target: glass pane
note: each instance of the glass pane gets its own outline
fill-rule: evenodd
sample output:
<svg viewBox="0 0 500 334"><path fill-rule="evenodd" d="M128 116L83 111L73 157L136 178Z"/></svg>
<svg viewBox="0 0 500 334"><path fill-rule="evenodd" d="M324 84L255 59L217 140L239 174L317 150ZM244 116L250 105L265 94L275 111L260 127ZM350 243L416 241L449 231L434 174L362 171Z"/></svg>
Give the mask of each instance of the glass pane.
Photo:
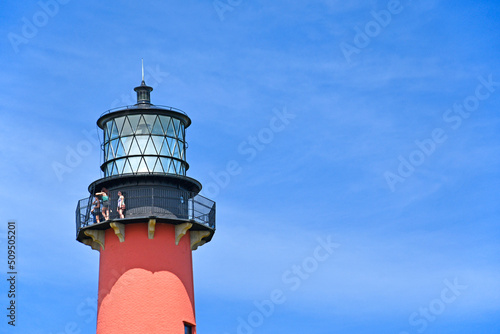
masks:
<svg viewBox="0 0 500 334"><path fill-rule="evenodd" d="M125 159L118 159L120 160L116 160L116 164L118 172L118 174L121 174L123 172L123 168L125 163Z"/></svg>
<svg viewBox="0 0 500 334"><path fill-rule="evenodd" d="M113 162L112 171L111 175L116 175L118 174L117 167L115 162Z"/></svg>
<svg viewBox="0 0 500 334"><path fill-rule="evenodd" d="M175 133L173 125L173 122L172 121L168 123L167 131L166 133L168 136L175 137Z"/></svg>
<svg viewBox="0 0 500 334"><path fill-rule="evenodd" d="M128 117L127 117L124 122L123 128L121 134L122 138L124 136L128 136L133 134L133 131L129 121ZM131 117L130 115L129 117Z"/></svg>
<svg viewBox="0 0 500 334"><path fill-rule="evenodd" d="M112 168L112 164L110 163L106 165L105 176L110 176L111 174Z"/></svg>
<svg viewBox="0 0 500 334"><path fill-rule="evenodd" d="M110 138L110 136L112 129L113 122L112 121L108 121L106 124L106 129L107 133L106 137L108 141Z"/></svg>
<svg viewBox="0 0 500 334"><path fill-rule="evenodd" d="M109 147L109 143L105 143L103 148L104 152L105 161L109 160L108 159L108 153Z"/></svg>
<svg viewBox="0 0 500 334"><path fill-rule="evenodd" d="M173 119L174 129L175 133L175 137L178 137L178 132L180 128L180 121L178 119L174 118Z"/></svg>
<svg viewBox="0 0 500 334"><path fill-rule="evenodd" d="M144 153L149 136L145 135L139 135L135 137L141 151L142 152Z"/></svg>
<svg viewBox="0 0 500 334"><path fill-rule="evenodd" d="M134 174L137 170L141 159L141 157L131 157L130 159L129 157L130 166L131 164L132 171Z"/></svg>
<svg viewBox="0 0 500 334"><path fill-rule="evenodd" d="M177 160L174 160L174 165L176 173L180 172L180 166L181 162Z"/></svg>
<svg viewBox="0 0 500 334"><path fill-rule="evenodd" d="M140 155L142 154L136 139L135 137L131 137L129 138L133 138L131 146L129 153L129 155Z"/></svg>
<svg viewBox="0 0 500 334"><path fill-rule="evenodd" d="M134 139L134 137L124 137L126 138L121 138L121 142L122 141L125 154L126 155L128 155L132 144Z"/></svg>
<svg viewBox="0 0 500 334"><path fill-rule="evenodd" d="M170 164L169 162L167 173L175 174L175 171L174 166L172 161L170 161Z"/></svg>
<svg viewBox="0 0 500 334"><path fill-rule="evenodd" d="M138 173L148 173L149 171L145 162L144 158L142 158L140 162L139 166L137 170Z"/></svg>
<svg viewBox="0 0 500 334"><path fill-rule="evenodd" d="M128 118L130 122L132 129L133 132L135 133L141 115L129 115Z"/></svg>
<svg viewBox="0 0 500 334"><path fill-rule="evenodd" d="M167 142L166 143L166 139L164 139L163 142L163 144L161 148L160 155L166 156L170 156L170 154Z"/></svg>
<svg viewBox="0 0 500 334"><path fill-rule="evenodd" d="M163 115L159 116L159 117L165 134L167 131L168 125L170 121L170 117L164 116Z"/></svg>
<svg viewBox="0 0 500 334"><path fill-rule="evenodd" d="M174 139L170 137L168 137L166 138L169 148L169 155L172 156L173 154L174 143Z"/></svg>
<svg viewBox="0 0 500 334"><path fill-rule="evenodd" d="M135 133L138 134L149 134L149 132L150 132L146 123L143 116L142 115L139 122Z"/></svg>
<svg viewBox="0 0 500 334"><path fill-rule="evenodd" d="M144 158L149 171L153 171L157 158L158 157L146 157Z"/></svg>
<svg viewBox="0 0 500 334"><path fill-rule="evenodd" d="M153 172L158 173L162 173L164 172L159 158L158 158L155 165Z"/></svg>
<svg viewBox="0 0 500 334"><path fill-rule="evenodd" d="M161 125L160 121L158 117L156 117L155 120L155 122L152 128L152 134L161 135L163 135L164 134L163 129Z"/></svg>
<svg viewBox="0 0 500 334"><path fill-rule="evenodd" d="M118 134L120 134L122 130L123 124L125 120L125 119L124 115L123 117L119 117L115 119L116 125L118 130Z"/></svg>
<svg viewBox="0 0 500 334"><path fill-rule="evenodd" d="M133 173L133 171L131 167L130 163L128 159L126 159L126 162L123 170L123 174L129 174Z"/></svg>
<svg viewBox="0 0 500 334"><path fill-rule="evenodd" d="M185 148L184 143L179 141L178 144L179 145L180 157L181 159L185 160L184 156L185 154Z"/></svg>
<svg viewBox="0 0 500 334"><path fill-rule="evenodd" d="M117 152L118 146L120 142L119 138L118 138L116 139L115 139L111 141L113 152L114 157L118 156L117 155Z"/></svg>
<svg viewBox="0 0 500 334"><path fill-rule="evenodd" d="M115 152L117 158L118 157L122 157L126 155L124 147L122 143L122 140L118 139L118 146Z"/></svg>
<svg viewBox="0 0 500 334"><path fill-rule="evenodd" d="M111 145L109 144L106 145L105 158L105 162L109 160L113 159Z"/></svg>
<svg viewBox="0 0 500 334"><path fill-rule="evenodd" d="M157 155L157 153L154 146L153 141L150 137L145 148L144 153L146 155ZM151 167L153 167L152 165Z"/></svg>
<svg viewBox="0 0 500 334"><path fill-rule="evenodd" d="M164 138L163 136L154 136L154 135L151 137L155 146L156 151L157 151L159 155L161 151L161 148L162 142Z"/></svg>
<svg viewBox="0 0 500 334"><path fill-rule="evenodd" d="M178 136L181 141L184 141L185 133L184 125L182 122L180 125L179 136Z"/></svg>
<svg viewBox="0 0 500 334"><path fill-rule="evenodd" d="M176 141L174 141L175 145L174 149L173 156L177 158L180 158L180 154L178 142Z"/></svg>
<svg viewBox="0 0 500 334"><path fill-rule="evenodd" d="M171 159L167 158L160 158L163 168L163 169L166 174L168 170L168 166L170 165L171 161Z"/></svg>
<svg viewBox="0 0 500 334"><path fill-rule="evenodd" d="M113 148L114 142L112 141L108 143L107 161L108 160L113 159L114 157L114 150Z"/></svg>
<svg viewBox="0 0 500 334"><path fill-rule="evenodd" d="M143 114L145 121L148 131L148 133L151 133L156 116L157 115L149 114L145 114L144 116Z"/></svg>
<svg viewBox="0 0 500 334"><path fill-rule="evenodd" d="M118 137L119 135L119 133L116 125L114 121L112 121L112 126L110 135L110 139L114 139Z"/></svg>

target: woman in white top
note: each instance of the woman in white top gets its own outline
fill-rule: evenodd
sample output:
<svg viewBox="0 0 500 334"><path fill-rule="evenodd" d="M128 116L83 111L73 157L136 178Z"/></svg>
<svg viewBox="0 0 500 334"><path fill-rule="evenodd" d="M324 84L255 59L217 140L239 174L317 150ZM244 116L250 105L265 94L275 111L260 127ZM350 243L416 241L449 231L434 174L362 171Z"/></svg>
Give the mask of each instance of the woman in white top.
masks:
<svg viewBox="0 0 500 334"><path fill-rule="evenodd" d="M119 214L119 216L122 220L124 218L124 214L123 213L125 209L125 202L124 197L121 192L122 191L118 191L118 201L117 210Z"/></svg>

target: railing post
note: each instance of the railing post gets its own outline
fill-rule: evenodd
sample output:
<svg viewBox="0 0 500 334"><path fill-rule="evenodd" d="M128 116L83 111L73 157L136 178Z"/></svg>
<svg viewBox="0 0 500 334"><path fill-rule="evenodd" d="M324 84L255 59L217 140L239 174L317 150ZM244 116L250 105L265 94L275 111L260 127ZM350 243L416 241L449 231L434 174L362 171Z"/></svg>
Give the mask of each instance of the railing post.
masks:
<svg viewBox="0 0 500 334"><path fill-rule="evenodd" d="M151 202L150 211L150 215L153 215L154 201L154 188L151 188Z"/></svg>
<svg viewBox="0 0 500 334"><path fill-rule="evenodd" d="M93 196L93 194L90 194L87 205L86 209L85 218L85 222L87 222L87 226L89 221L90 223L90 218L92 206L93 200L92 202Z"/></svg>
<svg viewBox="0 0 500 334"><path fill-rule="evenodd" d="M76 212L76 235L78 238L79 229L81 224L80 223L80 201L78 201Z"/></svg>
<svg viewBox="0 0 500 334"><path fill-rule="evenodd" d="M188 218L190 219L194 219L194 197L193 197L189 199L188 210L189 210L188 214Z"/></svg>
<svg viewBox="0 0 500 334"><path fill-rule="evenodd" d="M209 226L213 228L215 228L215 216L216 208L216 204L215 201L210 211L209 216Z"/></svg>

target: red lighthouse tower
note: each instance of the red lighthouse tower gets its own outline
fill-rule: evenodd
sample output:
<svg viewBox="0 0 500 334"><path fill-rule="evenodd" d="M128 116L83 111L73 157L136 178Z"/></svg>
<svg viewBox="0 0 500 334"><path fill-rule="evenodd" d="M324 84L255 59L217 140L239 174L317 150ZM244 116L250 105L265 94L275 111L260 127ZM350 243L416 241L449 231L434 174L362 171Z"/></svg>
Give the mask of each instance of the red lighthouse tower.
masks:
<svg viewBox="0 0 500 334"><path fill-rule="evenodd" d="M91 183L88 188L90 196L79 201L76 212L77 240L100 252L97 334L158 333L196 333L192 263L192 250L211 240L215 230L215 202L198 195L202 185L196 180L185 175L189 167L186 158L186 138L185 131L191 123L190 117L178 109L150 104L150 94L153 88L146 85L143 78L141 85L134 89L137 93L137 104L107 111L98 119L97 124L103 132L103 163L101 167L104 177Z"/></svg>

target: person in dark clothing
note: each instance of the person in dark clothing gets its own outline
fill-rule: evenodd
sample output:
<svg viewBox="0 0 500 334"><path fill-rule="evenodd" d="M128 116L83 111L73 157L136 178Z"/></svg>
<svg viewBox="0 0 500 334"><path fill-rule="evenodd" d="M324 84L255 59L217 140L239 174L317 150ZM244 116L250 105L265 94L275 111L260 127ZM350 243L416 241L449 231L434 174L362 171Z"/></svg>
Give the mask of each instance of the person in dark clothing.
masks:
<svg viewBox="0 0 500 334"><path fill-rule="evenodd" d="M93 207L91 211L94 217L94 223L100 223L100 201L98 197L96 195L92 204L93 206Z"/></svg>

